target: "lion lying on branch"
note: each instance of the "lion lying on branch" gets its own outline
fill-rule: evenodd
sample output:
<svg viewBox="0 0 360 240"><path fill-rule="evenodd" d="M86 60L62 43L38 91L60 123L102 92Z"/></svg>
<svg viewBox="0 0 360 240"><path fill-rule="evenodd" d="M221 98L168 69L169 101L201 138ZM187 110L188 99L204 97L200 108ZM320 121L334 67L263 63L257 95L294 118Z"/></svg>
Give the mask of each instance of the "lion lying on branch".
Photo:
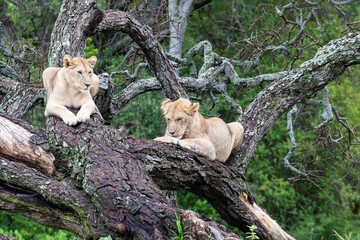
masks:
<svg viewBox="0 0 360 240"><path fill-rule="evenodd" d="M224 162L227 160L231 153L237 152L241 145L243 138L244 128L239 122L233 122L226 124L222 119L215 117L205 119L198 111L199 107L199 103L191 103L188 99L181 98L173 102L169 99L165 99L162 103L161 109L163 110L167 125L165 136L154 139L154 140L159 141L177 144L184 148L192 150L210 160L218 160Z"/></svg>

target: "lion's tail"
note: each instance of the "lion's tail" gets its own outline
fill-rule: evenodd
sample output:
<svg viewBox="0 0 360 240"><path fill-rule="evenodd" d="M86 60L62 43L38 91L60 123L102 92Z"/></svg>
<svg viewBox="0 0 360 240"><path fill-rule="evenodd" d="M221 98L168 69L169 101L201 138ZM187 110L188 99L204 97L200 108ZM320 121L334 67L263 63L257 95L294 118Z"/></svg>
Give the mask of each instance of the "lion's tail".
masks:
<svg viewBox="0 0 360 240"><path fill-rule="evenodd" d="M119 130L120 131L123 133L127 131L128 129L134 125L135 125L135 122L128 122L122 126Z"/></svg>

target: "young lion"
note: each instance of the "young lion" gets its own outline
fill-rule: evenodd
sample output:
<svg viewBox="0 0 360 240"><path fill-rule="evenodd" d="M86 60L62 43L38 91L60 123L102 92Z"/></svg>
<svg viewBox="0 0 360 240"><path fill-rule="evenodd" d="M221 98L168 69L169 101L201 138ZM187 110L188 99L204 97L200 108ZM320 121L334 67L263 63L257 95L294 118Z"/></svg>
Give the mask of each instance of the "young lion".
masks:
<svg viewBox="0 0 360 240"><path fill-rule="evenodd" d="M244 128L240 123L234 122L227 124L221 119L216 117L205 119L198 111L199 107L199 103L191 103L188 99L181 98L173 102L166 98L162 103L161 109L162 109L167 122L167 126L165 136L153 139L157 141L167 142L177 144L184 148L192 150L210 160L218 160L224 162L226 161L231 153L235 153L240 147L243 139Z"/></svg>
<svg viewBox="0 0 360 240"><path fill-rule="evenodd" d="M97 60L96 56L93 56L88 59L84 59L80 57L73 58L66 54L63 59L63 68L50 67L44 70L43 75L43 80L45 89L47 92L47 102L45 112L45 116L55 115L62 118L65 123L71 125L86 121L97 109L92 97L96 95L99 89L99 79L93 72L93 68ZM65 107L81 108L80 109L76 116Z"/></svg>

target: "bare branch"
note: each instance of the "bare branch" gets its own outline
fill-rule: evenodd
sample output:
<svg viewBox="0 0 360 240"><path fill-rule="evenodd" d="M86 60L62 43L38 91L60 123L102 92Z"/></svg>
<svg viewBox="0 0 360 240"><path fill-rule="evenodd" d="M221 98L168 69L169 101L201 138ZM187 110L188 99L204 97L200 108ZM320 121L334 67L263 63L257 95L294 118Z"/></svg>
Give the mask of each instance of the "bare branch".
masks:
<svg viewBox="0 0 360 240"><path fill-rule="evenodd" d="M295 104L305 100L323 88L330 82L342 74L348 66L360 63L360 45L360 34L351 34L342 38L332 41L323 47L319 49L314 58L304 63L298 68L292 70L282 77L276 80L266 88L258 94L242 115L240 120L244 127L245 131L243 145L247 148L241 148L237 156L242 159L240 165L244 170L249 163L252 155L258 143L278 119L281 114L285 112Z"/></svg>
<svg viewBox="0 0 360 240"><path fill-rule="evenodd" d="M356 1L358 0L351 0L339 1L341 2L333 0L329 0L329 2L335 5L343 6L344 5L350 4Z"/></svg>
<svg viewBox="0 0 360 240"><path fill-rule="evenodd" d="M118 11L108 10L103 12L105 16L95 30L98 32L113 30L120 31L128 33L141 48L147 59L150 68L160 83L165 94L170 99L174 100L180 97L186 97L186 95L179 83L173 67L168 59L160 45L149 29L143 26L130 15L124 12Z"/></svg>
<svg viewBox="0 0 360 240"><path fill-rule="evenodd" d="M6 94L0 103L0 110L9 114L17 117L21 117L25 115L27 111L37 104L42 104L44 100L45 92L42 86L37 85L33 84L34 85L19 82L9 78L4 77L0 75L0 92Z"/></svg>
<svg viewBox="0 0 360 240"><path fill-rule="evenodd" d="M30 142L33 134L28 131L20 126L16 125L6 118L0 115L0 143L1 141L0 151L4 154L18 160L29 163L34 166L38 167L47 174L50 175L55 169L54 163L55 157L50 153Z"/></svg>
<svg viewBox="0 0 360 240"><path fill-rule="evenodd" d="M308 177L308 174L304 172L297 169L290 164L289 159L292 157L297 146L296 141L294 135L293 129L293 125L292 116L296 114L297 116L298 112L298 109L296 105L294 105L292 109L292 110L289 111L287 115L287 131L289 132L289 136L291 141L291 147L288 153L285 157L283 161L284 161L284 167L300 175L302 175L306 177Z"/></svg>

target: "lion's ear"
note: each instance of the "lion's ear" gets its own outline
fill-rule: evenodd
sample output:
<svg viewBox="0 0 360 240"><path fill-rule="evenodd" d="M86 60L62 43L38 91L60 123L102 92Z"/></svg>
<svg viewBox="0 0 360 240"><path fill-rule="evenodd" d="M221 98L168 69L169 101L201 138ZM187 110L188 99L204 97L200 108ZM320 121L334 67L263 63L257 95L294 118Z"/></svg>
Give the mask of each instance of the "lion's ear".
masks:
<svg viewBox="0 0 360 240"><path fill-rule="evenodd" d="M199 103L191 103L190 109L192 114L195 114L196 110L197 112L199 108Z"/></svg>
<svg viewBox="0 0 360 240"><path fill-rule="evenodd" d="M168 108L169 108L169 104L173 102L169 99L167 98L165 99L164 99L161 105L161 109L162 109L164 113L167 112Z"/></svg>
<svg viewBox="0 0 360 240"><path fill-rule="evenodd" d="M63 58L63 64L64 68L68 68L71 64L73 59L72 58L70 55L65 55Z"/></svg>
<svg viewBox="0 0 360 240"><path fill-rule="evenodd" d="M91 66L93 69L97 60L97 57L95 56L91 56L91 57L87 59L87 61Z"/></svg>

